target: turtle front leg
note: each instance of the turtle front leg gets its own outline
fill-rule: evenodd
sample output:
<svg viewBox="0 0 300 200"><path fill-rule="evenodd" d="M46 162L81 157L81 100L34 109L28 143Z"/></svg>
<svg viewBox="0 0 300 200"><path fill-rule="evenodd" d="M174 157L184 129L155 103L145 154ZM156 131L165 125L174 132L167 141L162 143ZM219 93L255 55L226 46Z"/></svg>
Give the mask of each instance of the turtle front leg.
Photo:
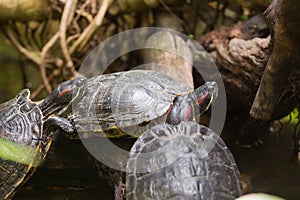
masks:
<svg viewBox="0 0 300 200"><path fill-rule="evenodd" d="M76 132L75 126L68 120L64 118L57 116L50 116L44 123L44 130L54 131L57 130L61 130L67 133L72 133Z"/></svg>
<svg viewBox="0 0 300 200"><path fill-rule="evenodd" d="M42 152L44 155L45 157L46 153L50 147L53 135L54 132L57 131L65 133L68 137L70 134L70 137L75 138L75 134L78 138L75 127L71 122L64 118L57 116L50 116L49 118L45 120L43 128L43 132L41 140L42 144L43 142L42 148Z"/></svg>
<svg viewBox="0 0 300 200"><path fill-rule="evenodd" d="M50 133L57 130L60 131L61 131L68 137L74 139L74 138L78 138L78 134L77 134L75 125L70 121L67 119L57 116L50 116L44 123L44 132L49 134Z"/></svg>

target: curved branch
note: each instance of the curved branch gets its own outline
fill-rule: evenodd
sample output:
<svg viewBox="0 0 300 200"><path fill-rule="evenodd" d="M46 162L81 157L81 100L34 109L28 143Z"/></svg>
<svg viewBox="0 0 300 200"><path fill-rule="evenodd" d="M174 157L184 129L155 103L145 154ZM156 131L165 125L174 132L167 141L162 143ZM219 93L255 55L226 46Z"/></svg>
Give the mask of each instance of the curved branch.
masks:
<svg viewBox="0 0 300 200"><path fill-rule="evenodd" d="M45 84L43 83L41 84L40 84L38 88L36 88L34 92L31 93L30 98L33 99L37 98L38 95L44 90L45 86ZM54 78L56 72L54 70L54 72L50 74L47 80L50 81Z"/></svg>
<svg viewBox="0 0 300 200"><path fill-rule="evenodd" d="M101 25L104 18L106 12L109 6L112 2L112 0L103 0L100 8L97 14L94 19L89 25L83 32L80 36L73 44L70 48L70 54L72 54L78 47L81 48L86 45L90 38L97 28Z"/></svg>
<svg viewBox="0 0 300 200"><path fill-rule="evenodd" d="M41 58L38 52L30 51L23 47L19 42L13 31L8 27L6 27L3 29L9 39L12 43L18 50L19 51L31 60L38 65L41 63Z"/></svg>
<svg viewBox="0 0 300 200"><path fill-rule="evenodd" d="M68 25L70 24L74 16L76 9L76 7L78 0L70 0L66 2L65 6L61 19L61 21L59 29L60 43L63 54L66 60L66 65L68 72L71 72L70 76L73 76L75 72L75 70L72 59L67 46L66 34Z"/></svg>
<svg viewBox="0 0 300 200"><path fill-rule="evenodd" d="M57 33L55 34L54 34L50 40L46 43L42 49L41 54L41 62L39 66L43 84L49 94L51 91L51 87L49 83L49 81L46 75L46 69L45 71L46 65L46 56L51 47L55 44L59 37L59 34ZM43 89L43 87L39 87L42 89ZM37 94L39 93L37 92L36 92ZM33 93L32 96L34 96Z"/></svg>

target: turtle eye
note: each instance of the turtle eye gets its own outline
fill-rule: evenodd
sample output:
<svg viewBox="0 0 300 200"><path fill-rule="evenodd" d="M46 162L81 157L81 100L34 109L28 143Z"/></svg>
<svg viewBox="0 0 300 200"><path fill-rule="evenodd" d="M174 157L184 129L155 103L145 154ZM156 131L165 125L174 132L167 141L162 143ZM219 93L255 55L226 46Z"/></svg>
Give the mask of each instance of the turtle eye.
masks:
<svg viewBox="0 0 300 200"><path fill-rule="evenodd" d="M76 87L80 87L84 85L86 81L86 78L82 77L78 78L75 80L75 83Z"/></svg>

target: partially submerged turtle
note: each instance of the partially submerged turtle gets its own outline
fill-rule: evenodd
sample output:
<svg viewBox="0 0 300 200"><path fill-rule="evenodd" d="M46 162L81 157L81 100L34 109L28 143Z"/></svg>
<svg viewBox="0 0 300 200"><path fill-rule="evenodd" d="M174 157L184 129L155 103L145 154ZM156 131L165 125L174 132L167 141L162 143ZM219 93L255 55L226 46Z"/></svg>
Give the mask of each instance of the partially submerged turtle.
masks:
<svg viewBox="0 0 300 200"><path fill-rule="evenodd" d="M114 138L131 135L137 137L154 125L164 123L177 124L183 121L191 121L200 116L200 114L207 110L217 95L217 86L215 82L207 82L203 85L195 90L174 81L170 78L164 75L154 71L144 70L129 71L97 76L87 80L86 90L81 100L74 106L71 118L81 136L85 137L84 133L91 134L100 135L104 133L107 137Z"/></svg>
<svg viewBox="0 0 300 200"><path fill-rule="evenodd" d="M51 131L58 129L64 130L68 132L74 132L73 127L66 119L55 116L60 114L66 110L72 101L76 98L85 82L85 78L80 78L73 80L64 82L57 87L50 95L39 104L32 102L29 98L30 91L27 89L22 90L15 98L0 105L0 140L1 144L0 159L0 199L4 199L11 198L15 189L22 183L24 183L33 173L38 164L45 156L50 147L52 136ZM21 152L16 151L19 147Z"/></svg>
<svg viewBox="0 0 300 200"><path fill-rule="evenodd" d="M167 124L154 126L138 138L131 150L127 167L126 186L127 200L152 199L178 199L231 200L236 198L242 195L242 191L238 169L232 154L220 137L208 128L193 122L183 122L178 125L171 125Z"/></svg>

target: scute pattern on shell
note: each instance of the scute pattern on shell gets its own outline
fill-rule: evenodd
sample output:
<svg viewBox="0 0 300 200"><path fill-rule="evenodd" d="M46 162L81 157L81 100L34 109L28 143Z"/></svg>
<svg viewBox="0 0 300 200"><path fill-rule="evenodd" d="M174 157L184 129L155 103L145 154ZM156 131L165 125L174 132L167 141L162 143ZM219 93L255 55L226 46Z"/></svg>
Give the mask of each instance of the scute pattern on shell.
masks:
<svg viewBox="0 0 300 200"><path fill-rule="evenodd" d="M29 90L26 89L22 91L13 99L0 105L0 134L2 138L17 142L22 144L31 145L35 146L42 133L42 121L43 117L42 113L37 104L33 103L29 98Z"/></svg>
<svg viewBox="0 0 300 200"><path fill-rule="evenodd" d="M0 199L4 199L8 197L10 193L14 191L17 186L18 188L19 183L25 178L31 168L26 165L7 160L0 159L1 170L0 175Z"/></svg>
<svg viewBox="0 0 300 200"><path fill-rule="evenodd" d="M113 89L112 95L112 107L111 107L114 119L117 119L116 124L121 127L136 124L154 119L164 114L168 110L174 99L177 95L185 93L193 90L187 87L177 83L168 77L156 72L146 70L142 71L137 70L135 71L130 71L121 75L117 80Z"/></svg>
<svg viewBox="0 0 300 200"><path fill-rule="evenodd" d="M165 114L177 95L187 93L192 91L192 89L175 82L166 76L154 71L142 70L135 70L131 71L123 72L98 76L88 79L87 90L85 95L78 103L74 109L77 116L73 118L79 131L92 132L99 130L107 130L115 126L122 128L136 126L142 123L155 119L160 119L159 117Z"/></svg>
<svg viewBox="0 0 300 200"><path fill-rule="evenodd" d="M29 145L35 147L39 151L41 147L41 144L39 140L42 136L43 115L37 104L33 103L29 98L29 90L25 89L20 92L15 98L0 105L0 137L12 141L25 145ZM0 199L3 199L10 195L10 194L22 181L25 178L32 166L27 165L7 160L0 159Z"/></svg>
<svg viewBox="0 0 300 200"><path fill-rule="evenodd" d="M239 172L233 156L220 137L208 128L193 122L183 122L176 126L166 124L155 126L138 138L131 150L131 155L127 165L128 172L126 177L127 193L127 200L138 199L230 199L234 199L242 194Z"/></svg>

